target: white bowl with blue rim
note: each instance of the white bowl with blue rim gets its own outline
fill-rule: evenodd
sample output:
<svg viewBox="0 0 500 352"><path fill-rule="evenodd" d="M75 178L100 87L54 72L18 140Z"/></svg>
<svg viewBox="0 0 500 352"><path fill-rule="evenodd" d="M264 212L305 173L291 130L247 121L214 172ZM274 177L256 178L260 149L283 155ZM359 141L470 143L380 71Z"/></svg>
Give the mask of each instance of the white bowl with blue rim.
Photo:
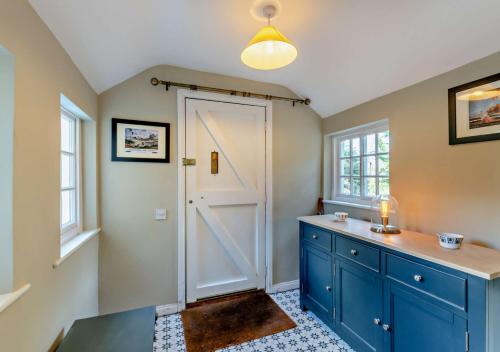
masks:
<svg viewBox="0 0 500 352"><path fill-rule="evenodd" d="M438 233L437 235L439 240L440 246L449 249L459 249L463 241L464 237L463 235L452 233Z"/></svg>

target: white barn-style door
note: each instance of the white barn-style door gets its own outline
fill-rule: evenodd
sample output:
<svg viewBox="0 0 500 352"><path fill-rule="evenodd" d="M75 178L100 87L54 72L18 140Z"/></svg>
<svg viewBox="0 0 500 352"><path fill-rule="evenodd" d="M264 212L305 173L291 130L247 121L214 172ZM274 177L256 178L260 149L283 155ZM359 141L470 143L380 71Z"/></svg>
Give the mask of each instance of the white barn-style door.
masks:
<svg viewBox="0 0 500 352"><path fill-rule="evenodd" d="M185 153L187 158L197 160L195 165L185 167L186 203L186 298L188 303L204 298L257 288L265 288L266 176L266 107L260 106L187 98L185 106L185 128L186 138ZM211 165L217 159L218 169Z"/></svg>

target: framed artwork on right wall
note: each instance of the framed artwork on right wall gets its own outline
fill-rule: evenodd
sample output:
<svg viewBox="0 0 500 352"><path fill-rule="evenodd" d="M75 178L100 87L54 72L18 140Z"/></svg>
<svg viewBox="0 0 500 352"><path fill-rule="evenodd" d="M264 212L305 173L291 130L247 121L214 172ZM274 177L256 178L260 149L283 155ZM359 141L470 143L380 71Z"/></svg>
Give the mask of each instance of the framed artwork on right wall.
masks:
<svg viewBox="0 0 500 352"><path fill-rule="evenodd" d="M449 117L449 145L488 141L500 139L500 73L455 87L448 89Z"/></svg>

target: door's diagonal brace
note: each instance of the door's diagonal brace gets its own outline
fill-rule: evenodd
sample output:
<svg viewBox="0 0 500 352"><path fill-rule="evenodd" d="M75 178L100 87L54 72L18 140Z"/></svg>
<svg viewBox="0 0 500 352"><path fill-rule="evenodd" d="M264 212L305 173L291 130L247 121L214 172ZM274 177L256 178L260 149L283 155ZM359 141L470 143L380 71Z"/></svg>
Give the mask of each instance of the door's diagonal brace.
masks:
<svg viewBox="0 0 500 352"><path fill-rule="evenodd" d="M196 208L205 221L211 232L224 249L233 262L238 268L247 278L249 280L255 280L255 272L249 260L232 237L229 232L216 215L214 215L212 211L203 201L199 201Z"/></svg>

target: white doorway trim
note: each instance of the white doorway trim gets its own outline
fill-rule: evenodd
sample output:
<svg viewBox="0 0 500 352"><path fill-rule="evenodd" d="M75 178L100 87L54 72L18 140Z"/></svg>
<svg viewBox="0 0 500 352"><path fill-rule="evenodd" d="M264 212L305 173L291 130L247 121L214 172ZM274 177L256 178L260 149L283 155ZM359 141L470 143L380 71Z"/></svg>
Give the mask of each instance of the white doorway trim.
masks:
<svg viewBox="0 0 500 352"><path fill-rule="evenodd" d="M185 114L186 110L185 100L189 98L258 106L265 107L266 113L266 147L265 145L266 159L265 163L266 195L265 220L266 224L265 236L266 288L266 292L273 292L273 235L272 226L273 222L272 171L272 101L213 93L197 91L193 91L185 89L179 89L177 92L177 109L178 113L177 126L177 157L178 179L178 229L177 233L178 247L178 298L177 302L179 311L185 310L186 304L186 197L185 199L186 191L185 168L182 162L186 152Z"/></svg>

